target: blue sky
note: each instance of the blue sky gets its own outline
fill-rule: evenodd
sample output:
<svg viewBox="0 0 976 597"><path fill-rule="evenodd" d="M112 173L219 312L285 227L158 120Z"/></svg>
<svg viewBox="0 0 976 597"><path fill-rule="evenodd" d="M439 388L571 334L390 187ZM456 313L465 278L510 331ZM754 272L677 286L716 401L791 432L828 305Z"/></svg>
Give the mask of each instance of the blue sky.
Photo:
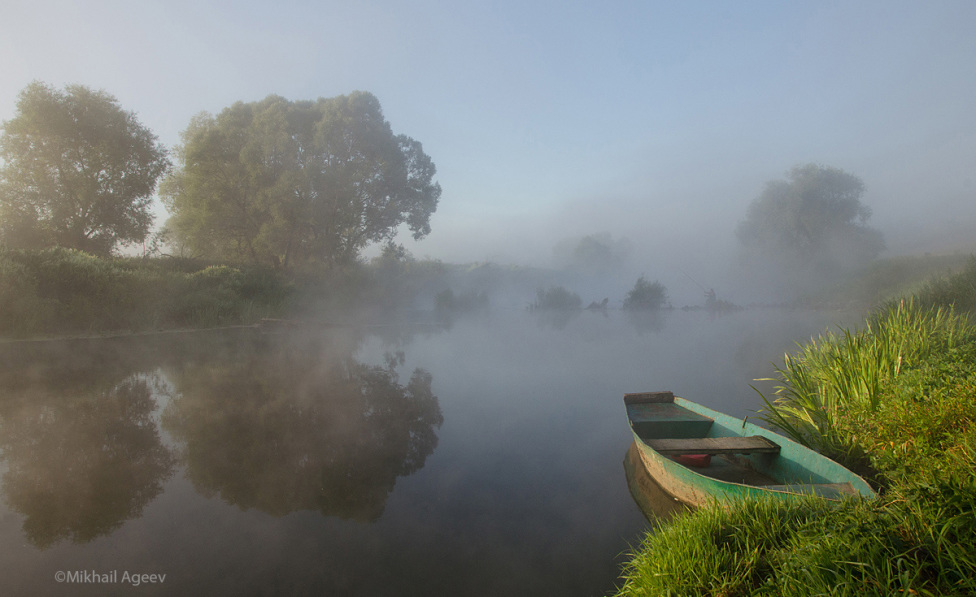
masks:
<svg viewBox="0 0 976 597"><path fill-rule="evenodd" d="M782 177L791 166L812 161L848 170L864 178L873 224L885 232L892 252L954 248L976 224L976 1L654 2L417 1L318 2L90 1L6 0L0 7L0 120L13 117L17 93L34 79L58 86L77 82L111 92L167 145L174 145L193 114L218 111L238 100L255 101L273 93L297 100L334 96L361 88L377 95L394 130L420 140L437 165L443 195L428 239L407 245L414 254L452 261L493 260L544 265L559 239L602 232L631 239L642 269L652 272L680 250L694 272L717 268L734 247L732 230L767 180Z"/></svg>

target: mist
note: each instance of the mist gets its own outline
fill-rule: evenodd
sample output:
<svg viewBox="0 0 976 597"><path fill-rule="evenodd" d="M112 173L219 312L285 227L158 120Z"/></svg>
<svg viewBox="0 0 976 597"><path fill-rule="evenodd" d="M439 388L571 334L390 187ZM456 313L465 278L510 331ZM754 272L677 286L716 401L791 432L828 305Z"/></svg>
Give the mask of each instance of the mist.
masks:
<svg viewBox="0 0 976 597"><path fill-rule="evenodd" d="M970 232L976 222L972 168L976 155L976 48L971 33L976 7L965 1L924 5L908 2L818 3L794 7L765 2L748 7L611 4L567 9L509 3L460 8L433 2L410 8L382 1L365 6L278 9L253 4L229 13L217 5L177 3L154 6L104 6L82 11L64 2L13 4L3 14L12 25L0 48L8 69L0 80L0 120L14 114L17 93L34 79L58 86L76 82L109 91L172 148L194 114L276 94L295 99L329 97L359 89L375 93L394 128L420 141L436 165L443 193L428 237L416 243L405 233L398 238L414 256L452 263L484 262L553 268L553 248L563 240L602 233L633 243L626 279L644 274L667 285L675 305L699 302L703 285L740 302L763 299L763 289L750 288L735 271L735 227L764 186L797 164L815 163L843 169L864 179L864 203L874 211L869 224L884 233L888 256L974 250ZM157 203L157 224L169 216Z"/></svg>
<svg viewBox="0 0 976 597"><path fill-rule="evenodd" d="M421 242L404 241L413 254L454 262L485 262L562 269L566 266L553 256L559 244L597 234L630 244L629 253L616 269L601 276L614 278L616 284L605 289L577 286L585 301L603 292L619 293L643 274L667 285L674 306L700 304L706 288L737 303L774 302L788 298L788 293L771 296L761 279L744 277L735 229L768 181L783 179L790 168L805 161L841 168L863 179L866 191L860 201L872 211L868 225L882 232L886 247L880 258L910 255L968 253L976 250L971 231L976 227L976 190L970 170L975 154L972 136L963 141L961 133L919 149L916 155L898 158L866 146L860 156L852 148L813 156L797 151L796 157L723 155L707 162L723 165L705 170L698 163L647 168L639 177L603 191L573 194L540 208L524 208L501 214L496 207L486 208L482 216L457 217L455 207L445 204L432 219L433 233Z"/></svg>

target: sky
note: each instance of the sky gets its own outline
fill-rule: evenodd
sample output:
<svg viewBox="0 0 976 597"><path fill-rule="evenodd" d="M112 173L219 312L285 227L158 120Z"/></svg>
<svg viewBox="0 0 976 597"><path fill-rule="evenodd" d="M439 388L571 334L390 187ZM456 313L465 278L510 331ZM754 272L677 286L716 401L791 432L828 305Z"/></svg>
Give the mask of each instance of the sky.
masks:
<svg viewBox="0 0 976 597"><path fill-rule="evenodd" d="M452 262L487 261L545 266L559 240L598 233L630 240L638 267L652 276L678 263L685 274L703 279L718 278L735 247L734 229L767 181L780 178L794 165L812 162L843 169L862 178L867 190L861 200L874 211L869 223L886 234L888 255L973 249L976 214L976 2L969 1L625 1L590 2L511 0L470 3L435 0L280 1L3 0L0 4L0 121L14 117L18 93L35 79L57 87L75 83L107 91L171 148L197 112L217 113L237 101L257 101L273 93L296 101L366 90L377 96L394 131L418 139L436 164L443 193L428 237L419 243L400 237L413 255Z"/></svg>

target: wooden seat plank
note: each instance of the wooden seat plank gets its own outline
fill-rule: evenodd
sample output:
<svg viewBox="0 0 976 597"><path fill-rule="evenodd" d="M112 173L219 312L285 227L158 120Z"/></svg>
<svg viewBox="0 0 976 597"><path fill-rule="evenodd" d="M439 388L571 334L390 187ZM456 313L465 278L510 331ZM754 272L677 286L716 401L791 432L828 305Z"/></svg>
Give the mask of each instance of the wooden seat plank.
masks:
<svg viewBox="0 0 976 597"><path fill-rule="evenodd" d="M705 438L676 439L672 438L662 439L649 439L644 442L660 454L669 456L693 454L718 454L779 453L780 447L770 440L758 435L744 437L740 436Z"/></svg>

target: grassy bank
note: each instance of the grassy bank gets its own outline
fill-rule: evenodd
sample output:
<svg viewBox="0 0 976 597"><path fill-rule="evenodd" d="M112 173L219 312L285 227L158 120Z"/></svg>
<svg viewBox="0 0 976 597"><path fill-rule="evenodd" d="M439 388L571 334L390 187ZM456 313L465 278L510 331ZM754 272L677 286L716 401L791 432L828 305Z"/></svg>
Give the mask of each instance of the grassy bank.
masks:
<svg viewBox="0 0 976 597"><path fill-rule="evenodd" d="M431 309L435 304L434 296L420 296L442 286L446 268L437 261L421 261L386 253L368 263L359 262L333 269L309 267L299 270L283 271L265 267L206 263L199 260L167 257L145 258L100 258L79 251L56 248L35 251L0 249L0 337L15 338L90 335L253 324L263 318L329 319L346 322L364 319L374 320L411 307L423 297ZM445 308L460 310L465 306L463 299L447 303ZM484 303L488 297L479 295L479 300Z"/></svg>
<svg viewBox="0 0 976 597"><path fill-rule="evenodd" d="M18 337L135 331L242 324L280 312L290 294L289 284L272 270L214 265L183 259L98 258L78 251L57 248L38 251L0 250L0 336Z"/></svg>
<svg viewBox="0 0 976 597"><path fill-rule="evenodd" d="M869 477L881 494L873 501L852 500L838 505L810 499L792 503L744 502L727 509L706 509L680 518L667 527L647 537L625 569L620 595L976 595L976 333L968 307L976 294L976 266L971 264L961 273L934 281L920 289L914 300L887 304L858 331L828 332L787 359L777 375L779 386L764 416L769 424L788 436L828 454Z"/></svg>
<svg viewBox="0 0 976 597"><path fill-rule="evenodd" d="M973 267L974 256L963 253L942 255L930 255L902 256L879 259L848 275L830 285L811 292L798 300L798 304L814 307L825 305L863 307L870 309L876 308L890 301L927 292L934 286L942 285L952 279L958 279L957 274Z"/></svg>

